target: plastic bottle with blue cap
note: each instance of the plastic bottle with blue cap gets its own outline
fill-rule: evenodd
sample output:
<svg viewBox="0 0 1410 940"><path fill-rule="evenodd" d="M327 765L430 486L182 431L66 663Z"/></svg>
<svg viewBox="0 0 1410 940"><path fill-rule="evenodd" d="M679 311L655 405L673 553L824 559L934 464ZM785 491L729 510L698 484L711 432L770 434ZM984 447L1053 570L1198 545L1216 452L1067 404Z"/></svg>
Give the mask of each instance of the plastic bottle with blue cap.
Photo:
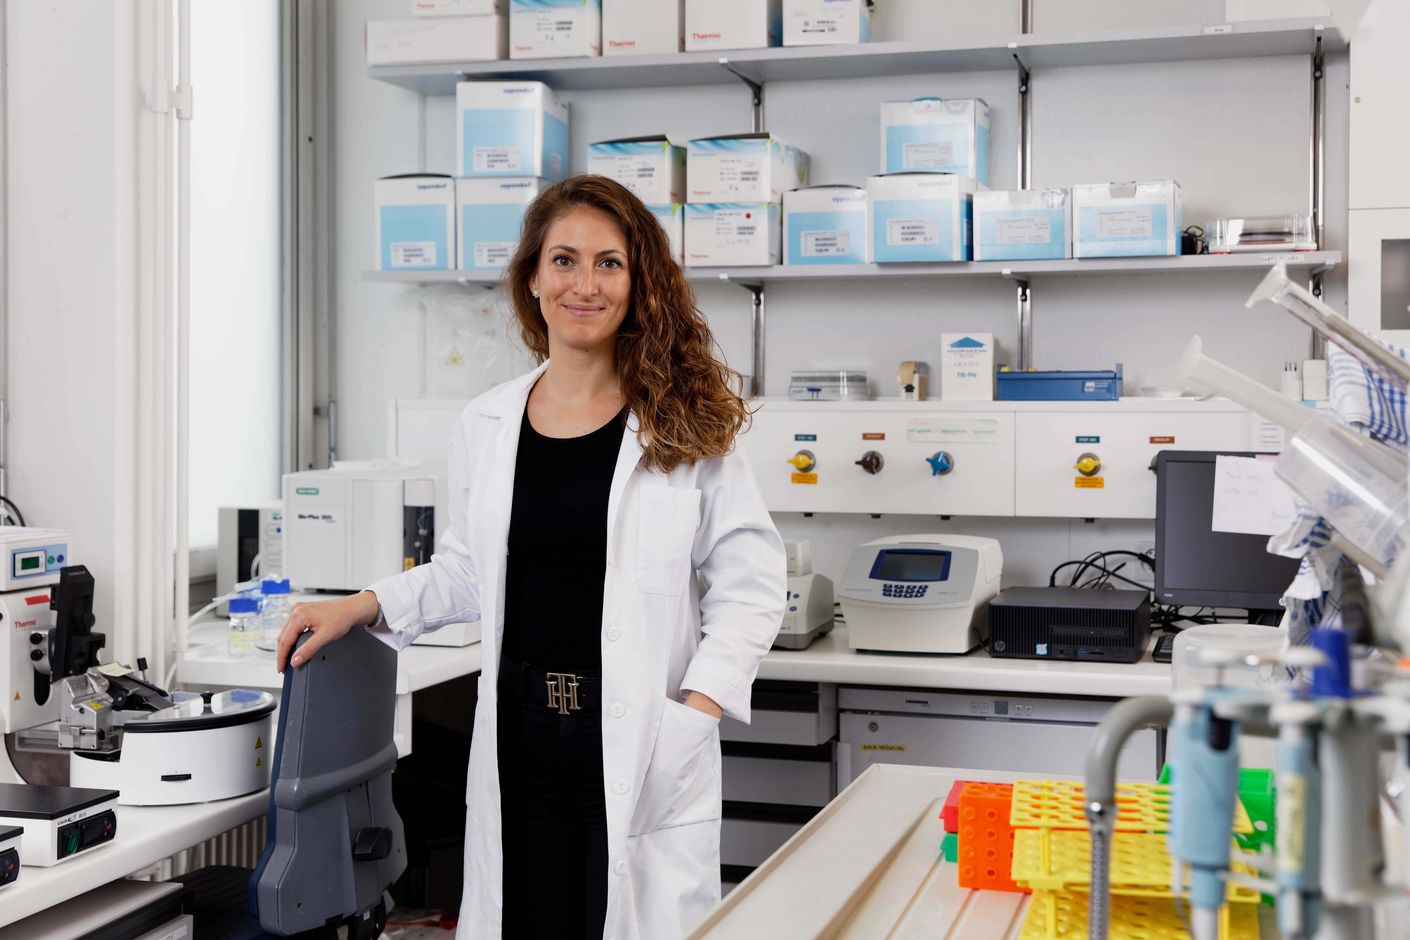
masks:
<svg viewBox="0 0 1410 940"><path fill-rule="evenodd" d="M232 598L229 603L229 624L227 630L227 652L230 657L240 659L248 658L255 655L260 632L259 619L259 599L253 596L243 595Z"/></svg>
<svg viewBox="0 0 1410 940"><path fill-rule="evenodd" d="M262 599L259 620L259 644L261 648L272 649L277 642L278 635L289 615L292 608L290 580L273 575L262 581L261 588Z"/></svg>

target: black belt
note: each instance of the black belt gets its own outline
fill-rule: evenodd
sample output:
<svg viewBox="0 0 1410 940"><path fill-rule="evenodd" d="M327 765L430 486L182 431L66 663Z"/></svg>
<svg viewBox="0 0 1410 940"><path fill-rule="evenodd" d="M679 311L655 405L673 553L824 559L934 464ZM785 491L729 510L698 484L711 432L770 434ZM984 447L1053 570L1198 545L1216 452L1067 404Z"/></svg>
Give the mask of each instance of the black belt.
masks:
<svg viewBox="0 0 1410 940"><path fill-rule="evenodd" d="M511 696L526 704L542 706L561 715L600 715L602 677L546 670L501 656L498 679L498 688L502 696Z"/></svg>

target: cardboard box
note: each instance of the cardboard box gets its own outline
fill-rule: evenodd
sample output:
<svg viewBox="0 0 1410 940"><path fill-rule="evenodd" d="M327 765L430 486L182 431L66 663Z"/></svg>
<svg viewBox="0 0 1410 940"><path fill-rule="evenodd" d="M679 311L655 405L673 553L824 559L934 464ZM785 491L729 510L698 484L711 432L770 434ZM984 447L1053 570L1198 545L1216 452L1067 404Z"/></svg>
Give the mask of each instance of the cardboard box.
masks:
<svg viewBox="0 0 1410 940"><path fill-rule="evenodd" d="M783 210L783 231L784 263L791 265L824 264L859 264L868 262L867 241L867 192L865 188L846 186L814 186L784 193Z"/></svg>
<svg viewBox="0 0 1410 940"><path fill-rule="evenodd" d="M972 198L978 184L970 177L925 173L909 173L870 177L867 182L869 251L874 262L915 262L966 261L971 259Z"/></svg>
<svg viewBox="0 0 1410 940"><path fill-rule="evenodd" d="M909 172L951 173L971 177L986 187L989 180L989 106L981 99L918 98L907 101L887 101L882 104L880 139L882 172L887 174Z"/></svg>
<svg viewBox="0 0 1410 940"><path fill-rule="evenodd" d="M648 205L647 207L660 222L666 231L671 245L672 255L678 264L684 264L684 206L680 204L671 205Z"/></svg>
<svg viewBox="0 0 1410 940"><path fill-rule="evenodd" d="M942 353L940 399L948 401L994 401L994 344L992 333L946 333L941 335Z"/></svg>
<svg viewBox="0 0 1410 940"><path fill-rule="evenodd" d="M974 261L1002 260L1061 259L1072 257L1072 221L1070 193L1064 189L1019 191L977 191L973 197Z"/></svg>
<svg viewBox="0 0 1410 940"><path fill-rule="evenodd" d="M506 13L506 0L412 0L412 10L414 16L422 17L475 16L502 14Z"/></svg>
<svg viewBox="0 0 1410 940"><path fill-rule="evenodd" d="M457 267L461 269L482 268L501 268L508 263L518 245L523 215L528 205L550 184L537 178L481 178L455 180L458 257Z"/></svg>
<svg viewBox="0 0 1410 940"><path fill-rule="evenodd" d="M601 0L510 0L510 59L525 59L594 56L601 56Z"/></svg>
<svg viewBox="0 0 1410 940"><path fill-rule="evenodd" d="M536 177L557 181L566 177L569 168L568 147L568 108L549 87L539 82L463 82L456 84L457 146L456 166L460 177Z"/></svg>
<svg viewBox="0 0 1410 940"><path fill-rule="evenodd" d="M750 203L704 204L696 203L685 205L685 263L687 267L774 265L779 264L781 228L778 203Z"/></svg>
<svg viewBox="0 0 1410 940"><path fill-rule="evenodd" d="M366 23L365 36L367 66L385 65L430 64L495 60L506 58L508 21L504 15L488 15L397 20L371 20Z"/></svg>
<svg viewBox="0 0 1410 940"><path fill-rule="evenodd" d="M374 183L374 225L377 265L379 270L446 270L452 267L456 249L454 180L445 176L411 174L380 179Z"/></svg>
<svg viewBox="0 0 1410 940"><path fill-rule="evenodd" d="M589 144L588 172L610 178L622 184L650 207L685 202L686 152L684 148L672 144L664 135L603 141Z"/></svg>
<svg viewBox="0 0 1410 940"><path fill-rule="evenodd" d="M604 56L647 54L669 54L681 51L684 47L685 0L602 0L602 52Z"/></svg>
<svg viewBox="0 0 1410 940"><path fill-rule="evenodd" d="M1072 189L1074 231L1073 242L1073 257L1172 256L1180 254L1181 214L1181 194L1179 184L1172 180L1078 185Z"/></svg>
<svg viewBox="0 0 1410 940"><path fill-rule="evenodd" d="M867 0L783 0L783 45L788 46L856 44L870 41L871 9Z"/></svg>
<svg viewBox="0 0 1410 940"><path fill-rule="evenodd" d="M781 45L782 39L781 0L686 0L685 13L685 47L687 51L757 48Z"/></svg>
<svg viewBox="0 0 1410 940"><path fill-rule="evenodd" d="M807 154L767 133L755 133L693 140L688 143L688 202L718 203L727 202L780 202L783 193L808 184L809 158Z"/></svg>

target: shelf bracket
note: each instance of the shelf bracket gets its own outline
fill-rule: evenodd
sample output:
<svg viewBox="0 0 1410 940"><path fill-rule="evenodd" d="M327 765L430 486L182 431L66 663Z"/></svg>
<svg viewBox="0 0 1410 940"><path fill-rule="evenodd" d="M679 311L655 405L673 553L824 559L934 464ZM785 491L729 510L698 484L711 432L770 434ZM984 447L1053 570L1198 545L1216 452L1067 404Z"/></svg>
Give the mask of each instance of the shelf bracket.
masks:
<svg viewBox="0 0 1410 940"><path fill-rule="evenodd" d="M718 64L727 72L746 85L751 91L753 133L762 133L764 129L764 119L763 88L762 84L743 74L730 64L727 58L721 57Z"/></svg>
<svg viewBox="0 0 1410 940"><path fill-rule="evenodd" d="M1311 60L1311 84L1312 98L1310 164L1310 207L1317 250L1323 249L1325 182L1325 120L1326 116L1325 63L1321 32L1316 35ZM1321 335L1313 330L1310 339L1310 358L1323 360L1326 356L1326 343ZM1309 273L1309 291L1320 299L1323 295L1323 276L1325 268L1316 268Z"/></svg>
<svg viewBox="0 0 1410 940"><path fill-rule="evenodd" d="M762 283L756 284L741 284L752 294L751 321L752 369L750 386L748 390L750 398L762 397L764 388L764 287Z"/></svg>
<svg viewBox="0 0 1410 940"><path fill-rule="evenodd" d="M1016 284L1017 294L1017 318L1018 358L1017 371L1026 371L1033 368L1033 348L1031 290L1029 279L1024 276L1006 275Z"/></svg>
<svg viewBox="0 0 1410 940"><path fill-rule="evenodd" d="M1011 54L1017 69L1018 87L1019 127L1018 154L1018 180L1020 189L1031 189L1031 165L1032 112L1030 95L1031 83L1031 73L1015 50Z"/></svg>

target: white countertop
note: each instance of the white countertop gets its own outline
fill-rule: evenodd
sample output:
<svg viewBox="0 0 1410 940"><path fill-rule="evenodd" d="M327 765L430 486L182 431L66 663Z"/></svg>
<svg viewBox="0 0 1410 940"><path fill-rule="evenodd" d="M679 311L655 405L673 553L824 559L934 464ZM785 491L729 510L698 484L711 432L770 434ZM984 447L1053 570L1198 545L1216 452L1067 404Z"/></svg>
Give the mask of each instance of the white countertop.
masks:
<svg viewBox="0 0 1410 940"><path fill-rule="evenodd" d="M73 859L48 868L22 867L20 881L0 892L0 928L166 858L266 814L270 795L267 789L255 794L214 803L161 807L117 806L117 831L113 842Z"/></svg>
<svg viewBox="0 0 1410 940"><path fill-rule="evenodd" d="M204 687L238 687L278 691L282 689L282 676L275 670L273 653L259 652L255 657L239 659L230 657L224 649L225 620L210 620L199 624L190 631L190 648L181 658L177 673L178 682L183 685ZM478 642L465 647L412 646L398 653L397 695L405 695L463 675L478 673L481 667L481 648Z"/></svg>
<svg viewBox="0 0 1410 940"><path fill-rule="evenodd" d="M843 684L1059 694L1107 698L1167 694L1171 687L1171 665L1152 662L1148 652L1135 664L1050 661L991 657L981 649L962 656L854 652L848 645L846 626L839 626L804 650L772 650L761 663L758 678Z"/></svg>

